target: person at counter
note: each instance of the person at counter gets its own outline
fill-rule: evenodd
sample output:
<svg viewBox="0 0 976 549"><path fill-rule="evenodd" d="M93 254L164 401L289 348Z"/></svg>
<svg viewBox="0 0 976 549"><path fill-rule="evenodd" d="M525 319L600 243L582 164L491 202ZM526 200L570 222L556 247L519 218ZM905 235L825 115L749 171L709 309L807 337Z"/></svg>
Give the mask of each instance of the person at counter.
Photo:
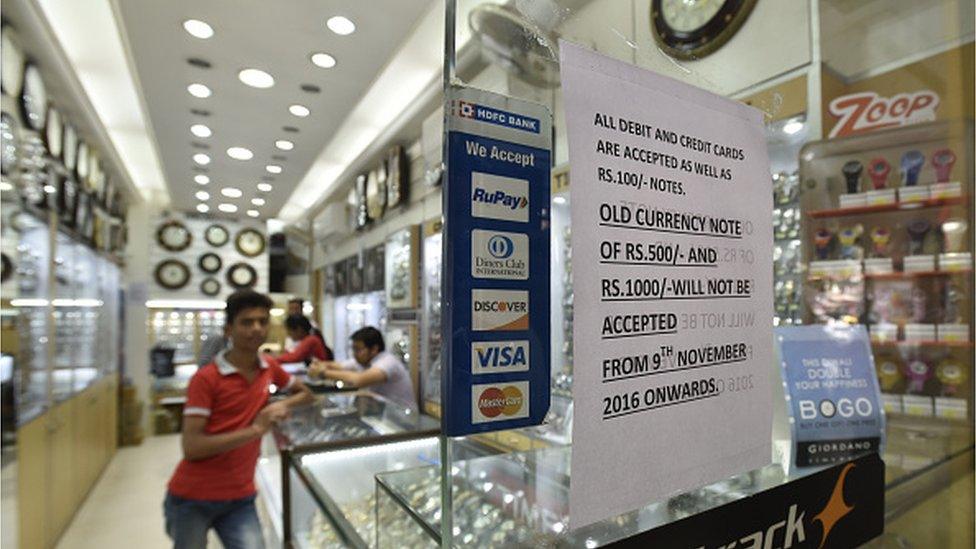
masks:
<svg viewBox="0 0 976 549"><path fill-rule="evenodd" d="M365 327L351 334L352 347L354 359L341 362L325 361L314 361L309 368L309 377L319 377L339 381L357 388L368 388L373 392L411 408L416 408L416 400L409 372L403 363L385 349L385 344L382 334L375 327Z"/></svg>
<svg viewBox="0 0 976 549"><path fill-rule="evenodd" d="M305 300L299 297L295 297L288 300L286 307L286 317L289 318L295 316L304 316L305 314L304 310ZM283 347L287 353L295 349L299 342L289 334L286 334L286 336ZM312 327L316 327L313 323Z"/></svg>
<svg viewBox="0 0 976 549"><path fill-rule="evenodd" d="M247 289L230 294L226 304L226 322L224 331L229 346L218 353L213 362L199 369L190 381L183 413L182 443L183 457L169 481L164 503L165 528L175 547L182 549L206 549L208 530L214 528L224 547L250 549L264 547L262 531L254 503L256 492L254 481L255 469L260 450L260 440L273 424L286 418L291 408L310 402L313 397L309 389L299 380L286 373L275 360L258 352L267 337L272 301L266 296ZM287 398L268 404L272 384L291 394Z"/></svg>
<svg viewBox="0 0 976 549"><path fill-rule="evenodd" d="M275 356L276 360L280 363L290 363L303 362L309 365L313 360L332 361L334 357L332 351L327 345L321 332L313 327L309 319L300 315L294 315L286 318L285 327L289 338L297 343L293 350Z"/></svg>

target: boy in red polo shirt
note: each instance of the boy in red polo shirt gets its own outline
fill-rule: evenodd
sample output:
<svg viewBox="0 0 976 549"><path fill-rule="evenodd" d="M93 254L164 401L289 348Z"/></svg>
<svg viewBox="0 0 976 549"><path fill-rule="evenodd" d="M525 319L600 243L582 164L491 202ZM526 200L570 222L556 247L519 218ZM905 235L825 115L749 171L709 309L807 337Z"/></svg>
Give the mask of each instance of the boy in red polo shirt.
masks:
<svg viewBox="0 0 976 549"><path fill-rule="evenodd" d="M256 493L254 482L255 467L260 451L260 439L274 423L285 418L292 407L312 401L312 394L304 384L287 373L272 359L260 355L259 348L265 341L273 303L267 296L248 290L233 293L227 300L225 334L230 342L228 348L217 355L214 362L201 368L190 381L184 412L182 435L183 458L170 480L164 506L167 533L177 549L206 549L208 529L213 528L226 549L251 549L264 547L261 527L254 504ZM268 404L269 388L272 384L293 394L284 400Z"/></svg>

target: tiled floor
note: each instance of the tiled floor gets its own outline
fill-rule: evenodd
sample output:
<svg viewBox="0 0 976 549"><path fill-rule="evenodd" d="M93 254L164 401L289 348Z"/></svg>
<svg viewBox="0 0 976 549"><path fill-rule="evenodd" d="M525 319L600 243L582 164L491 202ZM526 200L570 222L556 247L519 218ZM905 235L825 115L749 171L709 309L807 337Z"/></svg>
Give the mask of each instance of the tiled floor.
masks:
<svg viewBox="0 0 976 549"><path fill-rule="evenodd" d="M168 479L181 456L179 435L147 437L141 446L120 448L106 469L57 546L64 549L110 549L117 548L162 549L172 546L165 534L162 512L162 503Z"/></svg>

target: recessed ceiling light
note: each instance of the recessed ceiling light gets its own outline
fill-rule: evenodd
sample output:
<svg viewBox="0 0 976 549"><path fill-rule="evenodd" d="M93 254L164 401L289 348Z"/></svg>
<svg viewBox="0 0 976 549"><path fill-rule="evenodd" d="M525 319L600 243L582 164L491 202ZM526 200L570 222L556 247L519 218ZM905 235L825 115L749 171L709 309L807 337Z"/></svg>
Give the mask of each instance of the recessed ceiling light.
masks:
<svg viewBox="0 0 976 549"><path fill-rule="evenodd" d="M206 204L198 204L196 208L198 212L203 213L207 213L210 209L208 205Z"/></svg>
<svg viewBox="0 0 976 549"><path fill-rule="evenodd" d="M202 165L206 165L209 164L211 160L208 154L198 153L192 156L195 163Z"/></svg>
<svg viewBox="0 0 976 549"><path fill-rule="evenodd" d="M207 86L199 83L192 83L187 88L188 92L193 96L199 98L207 98L211 96L213 92Z"/></svg>
<svg viewBox="0 0 976 549"><path fill-rule="evenodd" d="M210 197L209 193L205 191L199 191L195 193L195 197L199 200L204 201L209 199Z"/></svg>
<svg viewBox="0 0 976 549"><path fill-rule="evenodd" d="M280 174L282 171L282 167L277 165L267 165L266 168L267 172L274 174Z"/></svg>
<svg viewBox="0 0 976 549"><path fill-rule="evenodd" d="M57 188L55 186L51 185L44 185L43 187L43 191L48 194L53 194L57 192Z"/></svg>
<svg viewBox="0 0 976 549"><path fill-rule="evenodd" d="M208 184L210 183L210 179L207 175L201 174L197 174L199 175L194 176L194 181L199 184L204 185Z"/></svg>
<svg viewBox="0 0 976 549"><path fill-rule="evenodd" d="M290 141L286 140L278 140L274 143L276 147L281 150L288 151L292 150L294 147L294 143Z"/></svg>
<svg viewBox="0 0 976 549"><path fill-rule="evenodd" d="M194 124L189 128L192 134L198 137L205 138L209 137L213 134L211 130L208 126L201 124Z"/></svg>
<svg viewBox="0 0 976 549"><path fill-rule="evenodd" d="M253 152L247 148L241 147L231 147L226 150L228 156L234 159L239 160L250 160L253 156Z"/></svg>
<svg viewBox="0 0 976 549"><path fill-rule="evenodd" d="M274 78L268 73L258 69L248 68L240 71L238 75L240 81L249 86L257 88L271 88L274 84Z"/></svg>
<svg viewBox="0 0 976 549"><path fill-rule="evenodd" d="M221 189L221 195L231 198L237 198L241 197L243 193L240 189L232 187L226 187Z"/></svg>
<svg viewBox="0 0 976 549"><path fill-rule="evenodd" d="M261 206L265 205L265 200L261 198L253 198L251 201L252 204L256 206Z"/></svg>
<svg viewBox="0 0 976 549"><path fill-rule="evenodd" d="M317 66L323 68L333 68L336 64L336 59L332 56L326 53L322 52L318 52L312 54L310 58L313 63Z"/></svg>
<svg viewBox="0 0 976 549"><path fill-rule="evenodd" d="M293 115L297 117L306 117L310 115L310 111L307 107L298 104L294 104L289 107L289 112Z"/></svg>
<svg viewBox="0 0 976 549"><path fill-rule="evenodd" d="M258 190L264 192L270 192L273 188L271 184L267 183L260 183L256 186Z"/></svg>
<svg viewBox="0 0 976 549"><path fill-rule="evenodd" d="M223 212L230 213L235 213L238 209L236 205L226 203L222 203L218 205L218 209Z"/></svg>
<svg viewBox="0 0 976 549"><path fill-rule="evenodd" d="M253 209L247 211L247 215L255 218L259 216L260 215L258 211Z"/></svg>
<svg viewBox="0 0 976 549"><path fill-rule="evenodd" d="M188 33L197 38L203 39L207 39L213 36L214 32L212 27L204 21L193 19L188 19L183 22L183 27Z"/></svg>
<svg viewBox="0 0 976 549"><path fill-rule="evenodd" d="M333 16L327 20L327 27L333 32L340 35L348 35L352 33L356 30L355 24L347 18L342 16Z"/></svg>

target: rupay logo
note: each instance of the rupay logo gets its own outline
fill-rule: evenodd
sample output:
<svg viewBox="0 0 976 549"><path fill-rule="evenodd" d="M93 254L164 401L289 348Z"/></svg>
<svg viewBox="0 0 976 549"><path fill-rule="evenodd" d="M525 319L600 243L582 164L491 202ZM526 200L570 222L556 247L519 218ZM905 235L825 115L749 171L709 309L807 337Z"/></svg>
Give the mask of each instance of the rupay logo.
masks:
<svg viewBox="0 0 976 549"><path fill-rule="evenodd" d="M527 180L518 179L478 172L473 172L472 177L472 216L482 218L522 222L527 222L529 213L529 189Z"/></svg>

